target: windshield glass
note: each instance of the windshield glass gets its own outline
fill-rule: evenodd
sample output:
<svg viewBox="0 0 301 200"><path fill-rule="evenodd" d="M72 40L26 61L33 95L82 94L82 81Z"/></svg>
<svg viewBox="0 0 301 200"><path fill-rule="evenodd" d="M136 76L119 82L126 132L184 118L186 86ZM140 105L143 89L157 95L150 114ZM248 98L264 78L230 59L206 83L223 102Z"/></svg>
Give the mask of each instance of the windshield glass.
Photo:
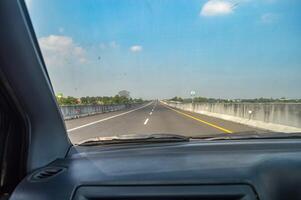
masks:
<svg viewBox="0 0 301 200"><path fill-rule="evenodd" d="M275 132L288 133L301 132L301 1L297 0L125 0L78 0L74 1L62 0L25 0L44 60L65 122L69 137L74 144L97 137L112 137L124 135L173 134L191 137L212 136L223 134L265 134Z"/></svg>

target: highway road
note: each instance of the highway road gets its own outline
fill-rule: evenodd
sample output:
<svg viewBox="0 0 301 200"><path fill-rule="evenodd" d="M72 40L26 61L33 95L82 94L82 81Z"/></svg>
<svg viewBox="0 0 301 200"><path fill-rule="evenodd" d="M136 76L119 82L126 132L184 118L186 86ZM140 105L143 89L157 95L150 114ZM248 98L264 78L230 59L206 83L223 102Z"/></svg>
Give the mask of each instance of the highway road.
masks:
<svg viewBox="0 0 301 200"><path fill-rule="evenodd" d="M66 125L69 137L73 143L77 143L80 141L95 137L116 136L114 135L165 133L179 134L187 136L198 136L211 134L211 135L223 133L230 134L235 134L235 132L240 132L251 131L262 132L262 130L257 129L244 125L212 117L180 110L169 107L158 101L154 101L144 105L126 110L105 113L66 121Z"/></svg>

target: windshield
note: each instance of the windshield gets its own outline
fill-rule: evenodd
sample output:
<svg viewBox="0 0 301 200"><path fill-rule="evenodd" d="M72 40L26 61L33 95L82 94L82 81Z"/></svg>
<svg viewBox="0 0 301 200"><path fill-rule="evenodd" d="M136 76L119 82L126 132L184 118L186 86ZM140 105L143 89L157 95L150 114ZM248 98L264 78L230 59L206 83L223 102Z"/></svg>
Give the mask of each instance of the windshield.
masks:
<svg viewBox="0 0 301 200"><path fill-rule="evenodd" d="M260 139L260 134L279 132L283 134L301 132L301 1L297 0L125 0L78 0L74 1L62 0L25 0L40 47L70 139L74 144L97 137L112 137L124 135L172 134L190 137L194 137L236 134L246 134L255 133Z"/></svg>

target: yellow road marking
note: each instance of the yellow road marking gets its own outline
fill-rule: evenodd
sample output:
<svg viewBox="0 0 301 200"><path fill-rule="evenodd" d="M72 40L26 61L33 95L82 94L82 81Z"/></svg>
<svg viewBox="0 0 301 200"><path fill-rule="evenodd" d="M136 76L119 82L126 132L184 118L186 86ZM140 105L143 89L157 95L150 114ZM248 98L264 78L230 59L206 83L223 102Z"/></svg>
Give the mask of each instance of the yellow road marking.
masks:
<svg viewBox="0 0 301 200"><path fill-rule="evenodd" d="M180 111L172 108L168 106L164 105L162 106L164 106L171 110L172 110L187 117L203 123L215 128L223 131L227 133L232 133L234 132L227 129L223 128L219 126L203 120L193 116Z"/></svg>

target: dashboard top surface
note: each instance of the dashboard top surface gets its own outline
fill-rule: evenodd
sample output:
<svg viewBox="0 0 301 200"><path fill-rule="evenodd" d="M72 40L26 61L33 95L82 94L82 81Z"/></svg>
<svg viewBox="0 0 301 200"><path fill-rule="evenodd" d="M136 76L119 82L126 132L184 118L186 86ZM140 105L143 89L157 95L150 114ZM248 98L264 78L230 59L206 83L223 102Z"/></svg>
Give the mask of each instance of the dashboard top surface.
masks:
<svg viewBox="0 0 301 200"><path fill-rule="evenodd" d="M284 199L288 194L301 198L301 191L297 191L301 183L301 140L281 140L267 139L262 140L220 141L203 142L197 141L165 144L129 145L108 145L92 147L76 146L71 149L65 159L59 159L52 163L46 167L60 167L64 169L62 172L52 177L37 181L32 179L34 172L23 180L14 193L11 199L20 199L21 195L38 195L39 199L69 199L80 186L108 186L112 187L121 186L182 185L249 185L258 195L260 199Z"/></svg>

